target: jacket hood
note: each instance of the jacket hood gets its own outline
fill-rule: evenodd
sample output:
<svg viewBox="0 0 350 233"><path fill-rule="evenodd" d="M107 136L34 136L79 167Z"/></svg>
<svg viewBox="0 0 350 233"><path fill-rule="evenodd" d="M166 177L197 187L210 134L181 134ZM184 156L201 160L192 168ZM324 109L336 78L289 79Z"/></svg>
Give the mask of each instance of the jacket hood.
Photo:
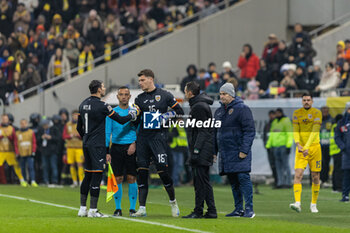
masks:
<svg viewBox="0 0 350 233"><path fill-rule="evenodd" d="M192 106L197 103L202 102L204 102L210 105L212 105L214 101L214 100L205 93L202 93L190 99L189 102L190 106Z"/></svg>
<svg viewBox="0 0 350 233"><path fill-rule="evenodd" d="M188 66L186 70L189 77L190 76L197 76L197 69L195 65L192 64ZM194 74L192 75L190 75L189 70L192 69L194 70Z"/></svg>
<svg viewBox="0 0 350 233"><path fill-rule="evenodd" d="M226 106L233 106L237 105L242 104L244 103L242 99L241 98L241 97L236 96L234 100L229 104ZM221 101L220 102L221 106L225 106Z"/></svg>

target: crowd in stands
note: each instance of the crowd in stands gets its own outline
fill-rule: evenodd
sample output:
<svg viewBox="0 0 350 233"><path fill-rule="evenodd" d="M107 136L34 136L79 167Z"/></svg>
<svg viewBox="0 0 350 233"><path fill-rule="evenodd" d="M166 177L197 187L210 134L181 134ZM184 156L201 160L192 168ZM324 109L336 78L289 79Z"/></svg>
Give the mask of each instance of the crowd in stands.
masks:
<svg viewBox="0 0 350 233"><path fill-rule="evenodd" d="M181 88L183 90L184 84L189 81L198 81L202 90L217 97L220 87L227 82L228 79L234 79L236 84L237 94L246 99L270 98L296 96L300 95L304 92L310 92L315 96L327 97L337 95L336 89L341 88L350 89L349 75L350 49L350 40L339 41L337 45L337 57L332 61L328 61L323 69L319 60L313 61L316 53L312 46L312 42L309 33L304 31L301 24L294 25L294 35L289 46L284 40L280 40L274 33L269 35L260 57L253 50L251 44L245 44L237 62L237 67L234 71L231 61L227 61L222 64L222 73L216 70L216 64L210 63L207 70L203 69L199 70L198 74L195 65L188 66L187 70L188 76L182 79ZM340 95L350 95L349 90L343 90Z"/></svg>
<svg viewBox="0 0 350 233"><path fill-rule="evenodd" d="M156 36L164 35L182 27L200 18L214 13L220 9L215 5L224 0L174 0L170 1L160 0L54 0L0 0L0 98L5 104L19 102L24 98L18 93L61 75L66 80L72 78L70 71L77 67L77 71L72 75L81 74L99 64L108 61L144 44L147 35L161 28L168 27L166 32ZM201 11L200 15L193 18L185 23L172 26L175 22L192 16ZM130 48L123 48L123 46L133 41L138 41L137 45ZM94 59L104 54L104 60L97 64L93 63ZM121 47L121 52L113 55L112 51ZM237 1L230 1L231 4Z"/></svg>

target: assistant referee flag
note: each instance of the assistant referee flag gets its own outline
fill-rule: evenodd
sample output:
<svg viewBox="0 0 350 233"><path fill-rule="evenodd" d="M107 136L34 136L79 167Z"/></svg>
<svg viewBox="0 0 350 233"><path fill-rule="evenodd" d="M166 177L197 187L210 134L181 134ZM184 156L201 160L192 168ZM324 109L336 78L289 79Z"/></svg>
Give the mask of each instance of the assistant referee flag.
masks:
<svg viewBox="0 0 350 233"><path fill-rule="evenodd" d="M110 163L108 163L108 174L107 189L107 193L106 202L109 202L112 198L114 194L118 191L118 186Z"/></svg>

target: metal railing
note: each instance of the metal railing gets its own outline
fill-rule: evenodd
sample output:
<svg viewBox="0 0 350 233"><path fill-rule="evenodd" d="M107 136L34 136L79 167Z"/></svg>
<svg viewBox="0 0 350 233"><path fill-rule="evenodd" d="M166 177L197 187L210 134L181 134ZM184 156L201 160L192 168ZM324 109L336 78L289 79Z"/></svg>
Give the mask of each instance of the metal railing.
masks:
<svg viewBox="0 0 350 233"><path fill-rule="evenodd" d="M332 92L334 92L332 93L337 95L335 96L350 96L350 88L338 88L334 89L331 89L323 91L311 91L311 92L316 95L322 96ZM305 93L309 93L310 91L306 90L290 90L286 92L290 95L290 98L300 97L298 96L301 95Z"/></svg>
<svg viewBox="0 0 350 233"><path fill-rule="evenodd" d="M200 19L202 19L204 14L213 10L209 8L210 9L204 9L191 16L185 18L181 20L149 34L142 39L138 39L112 51L110 55L103 55L95 59L92 63L94 66L98 64L103 61L104 61L105 57L109 56L113 57L113 56L118 54L120 58L122 56L125 49L131 50L136 49L138 45L142 46L151 42L159 38L176 30L178 26L189 24L197 21ZM44 82L38 85L25 90L20 93L19 94L26 98L26 96L39 93L44 90L55 85L60 81L65 81L70 74L71 78L79 69L84 69L92 64L87 63L82 66L78 66L72 69L71 70L51 79ZM221 11L227 8L238 0L226 0L218 4L216 4L217 12Z"/></svg>
<svg viewBox="0 0 350 233"><path fill-rule="evenodd" d="M350 12L348 13L343 15L333 20L328 22L321 26L309 32L309 34L312 38L317 37L320 33L321 32L326 29L332 26L338 26L343 24L349 21L350 21Z"/></svg>
<svg viewBox="0 0 350 233"><path fill-rule="evenodd" d="M4 110L5 106L3 100L0 98L0 113L2 114L6 112Z"/></svg>

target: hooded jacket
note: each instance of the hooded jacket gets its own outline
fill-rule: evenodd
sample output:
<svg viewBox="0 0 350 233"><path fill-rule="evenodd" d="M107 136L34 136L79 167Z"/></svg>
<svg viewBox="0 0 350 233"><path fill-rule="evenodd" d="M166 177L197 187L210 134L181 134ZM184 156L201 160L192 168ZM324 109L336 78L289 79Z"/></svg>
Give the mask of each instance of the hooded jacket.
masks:
<svg viewBox="0 0 350 233"><path fill-rule="evenodd" d="M345 116L337 123L336 129L335 127L334 138L336 143L341 150L342 152L342 169L350 169L350 114L345 112Z"/></svg>
<svg viewBox="0 0 350 233"><path fill-rule="evenodd" d="M188 75L185 77L183 79L180 86L181 86L181 90L184 94L184 90L187 83L193 81L197 81L198 83L197 74L197 70L195 66L193 65L189 65L186 70ZM191 70L189 69L193 69L194 70L194 74L192 76L189 71Z"/></svg>
<svg viewBox="0 0 350 233"><path fill-rule="evenodd" d="M215 142L215 153L220 152L219 161L219 169L220 175L224 175L228 173L247 172L251 172L251 163L252 157L251 148L255 135L255 126L251 110L243 102L240 97L236 97L231 103L226 106L224 104L215 111L215 119L221 121L221 128L217 129L217 132ZM240 151L248 155L243 160L239 156Z"/></svg>
<svg viewBox="0 0 350 233"><path fill-rule="evenodd" d="M213 143L214 133L214 129L201 127L202 128L194 127L189 129L187 135L190 154L191 154L190 163L193 166L211 166L213 163L214 141ZM202 93L190 99L189 102L191 110L190 111L190 120L196 119L196 121L205 121L212 118L212 113L209 105L213 105L213 99L212 99L204 93Z"/></svg>

